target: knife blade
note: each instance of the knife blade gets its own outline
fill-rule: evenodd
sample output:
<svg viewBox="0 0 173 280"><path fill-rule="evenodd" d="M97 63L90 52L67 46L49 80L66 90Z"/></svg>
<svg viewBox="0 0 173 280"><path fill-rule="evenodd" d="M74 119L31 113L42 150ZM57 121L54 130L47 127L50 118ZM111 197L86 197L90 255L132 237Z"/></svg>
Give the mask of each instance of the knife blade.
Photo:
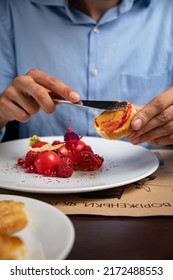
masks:
<svg viewBox="0 0 173 280"><path fill-rule="evenodd" d="M69 101L57 98L53 96L51 96L54 102L58 104L65 104L81 106L86 107L97 109L99 109L109 111L115 111L122 110L120 109L126 108L128 102L126 101L113 101L95 100L81 100L77 103L73 103Z"/></svg>

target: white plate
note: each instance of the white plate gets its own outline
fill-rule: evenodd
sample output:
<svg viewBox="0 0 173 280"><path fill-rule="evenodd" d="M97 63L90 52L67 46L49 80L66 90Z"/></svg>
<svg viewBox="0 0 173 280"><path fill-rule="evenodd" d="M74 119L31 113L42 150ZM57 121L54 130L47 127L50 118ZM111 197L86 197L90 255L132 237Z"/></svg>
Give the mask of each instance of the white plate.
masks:
<svg viewBox="0 0 173 280"><path fill-rule="evenodd" d="M75 171L70 178L66 179L47 177L36 174L30 174L16 164L18 157L24 157L28 149L28 139L17 140L6 142L0 144L0 186L4 188L28 192L51 193L73 193L97 191L120 186L134 182L144 178L150 175L158 168L159 164L157 157L150 151L140 146L135 146L129 143L122 141L112 141L101 138L89 137L84 137L82 140L93 148L94 152L104 157L104 162L101 171L93 172L87 172ZM42 137L42 141L47 141L51 143L53 140L58 139L62 140L62 137Z"/></svg>
<svg viewBox="0 0 173 280"><path fill-rule="evenodd" d="M74 242L75 236L74 228L69 218L63 213L59 210L52 206L44 202L38 200L32 199L26 197L9 195L0 195L0 201L5 200L11 200L20 201L25 203L29 217L29 222L25 229L15 234L15 235L19 237L26 243L29 253L29 259L45 259L50 260L61 259L65 259L69 253L72 247Z"/></svg>

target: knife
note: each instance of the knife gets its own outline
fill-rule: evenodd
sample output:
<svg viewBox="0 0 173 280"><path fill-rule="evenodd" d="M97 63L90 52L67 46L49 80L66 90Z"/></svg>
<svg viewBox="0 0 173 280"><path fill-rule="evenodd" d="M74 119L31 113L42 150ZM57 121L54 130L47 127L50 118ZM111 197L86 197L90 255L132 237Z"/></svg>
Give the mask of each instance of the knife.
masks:
<svg viewBox="0 0 173 280"><path fill-rule="evenodd" d="M77 103L73 103L69 101L57 98L58 97L52 96L51 96L54 102L58 104L64 104L75 105L85 107L87 107L91 108L104 110L109 111L118 111L122 109L126 108L128 102L126 101L111 101L93 100L81 100Z"/></svg>

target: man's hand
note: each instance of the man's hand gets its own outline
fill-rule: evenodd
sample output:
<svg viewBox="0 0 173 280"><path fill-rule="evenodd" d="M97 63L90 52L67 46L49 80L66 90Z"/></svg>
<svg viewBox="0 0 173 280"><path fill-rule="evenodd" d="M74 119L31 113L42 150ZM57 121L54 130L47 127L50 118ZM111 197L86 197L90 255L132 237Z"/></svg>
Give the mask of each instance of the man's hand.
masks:
<svg viewBox="0 0 173 280"><path fill-rule="evenodd" d="M134 144L140 144L143 142L147 142L154 145L168 145L173 144L173 86L167 90L152 100L142 108L138 111L139 108L137 108L137 113L134 118L132 122L132 126L133 130L128 139Z"/></svg>
<svg viewBox="0 0 173 280"><path fill-rule="evenodd" d="M22 76L16 77L12 83L0 96L0 125L1 127L10 121L15 120L22 122L27 122L31 116L36 114L42 108L46 113L50 114L54 112L56 107L49 94L50 91L62 98L70 101L76 103L80 98L79 94L74 91L66 85L63 82L40 71L35 69L31 69L26 75Z"/></svg>

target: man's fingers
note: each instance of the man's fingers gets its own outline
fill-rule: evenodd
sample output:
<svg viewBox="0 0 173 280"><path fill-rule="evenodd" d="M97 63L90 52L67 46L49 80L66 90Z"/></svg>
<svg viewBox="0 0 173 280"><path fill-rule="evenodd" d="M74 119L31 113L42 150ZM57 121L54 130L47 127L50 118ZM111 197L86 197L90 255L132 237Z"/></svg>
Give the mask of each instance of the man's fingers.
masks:
<svg viewBox="0 0 173 280"><path fill-rule="evenodd" d="M173 121L171 121L163 125L150 130L147 132L140 135L137 135L137 134L133 137L131 136L129 137L130 141L134 144L141 144L142 142L151 141L158 138L163 137L168 137L173 134Z"/></svg>
<svg viewBox="0 0 173 280"><path fill-rule="evenodd" d="M2 95L0 100L1 106L1 110L3 114L3 117L9 121L17 120L18 121L23 122L27 122L29 120L30 116L26 111L17 104L6 98Z"/></svg>
<svg viewBox="0 0 173 280"><path fill-rule="evenodd" d="M138 137L143 134L149 131L154 129L155 128L165 125L173 120L173 105L172 105L165 110L159 114L154 118L149 121L147 125L143 126L139 131L133 131L129 136L130 140L131 139L135 137Z"/></svg>
<svg viewBox="0 0 173 280"><path fill-rule="evenodd" d="M139 130L140 129L150 122L153 118L162 112L172 104L173 104L173 89L169 89L160 95L156 97L153 99L139 111L137 113L133 119L131 124L133 129L135 130Z"/></svg>
<svg viewBox="0 0 173 280"><path fill-rule="evenodd" d="M54 103L50 97L46 88L36 83L35 82L30 76L20 76L16 78L15 78L13 82L13 88L17 88L18 92L15 97L13 96L15 91L13 90L8 90L8 95L9 99L11 96L11 100L15 100L19 105L27 111L29 112L31 111L31 115L35 113L33 111L36 109L38 112L38 108L36 108L37 104L33 102L35 101L46 113L52 113L54 112L56 107Z"/></svg>
<svg viewBox="0 0 173 280"><path fill-rule="evenodd" d="M50 91L54 92L55 94L59 95L65 99L66 99L72 102L77 102L81 99L80 98L79 94L66 85L60 80L51 76L50 76L43 72L35 69L31 69L27 74L33 78L35 82L41 85Z"/></svg>
<svg viewBox="0 0 173 280"><path fill-rule="evenodd" d="M156 145L172 145L173 143L173 134L172 134L165 136L154 139L150 141L148 141L149 144Z"/></svg>
<svg viewBox="0 0 173 280"><path fill-rule="evenodd" d="M79 94L74 91L60 80L50 76L40 70L32 69L26 75L22 75L15 78L10 86L6 88L6 89L0 97L1 117L4 121L6 123L11 120L17 120L23 122L28 121L30 117L38 112L41 107L47 114L53 113L56 109L56 105L48 92L52 92L61 98L66 99L72 102L79 102L80 98Z"/></svg>

